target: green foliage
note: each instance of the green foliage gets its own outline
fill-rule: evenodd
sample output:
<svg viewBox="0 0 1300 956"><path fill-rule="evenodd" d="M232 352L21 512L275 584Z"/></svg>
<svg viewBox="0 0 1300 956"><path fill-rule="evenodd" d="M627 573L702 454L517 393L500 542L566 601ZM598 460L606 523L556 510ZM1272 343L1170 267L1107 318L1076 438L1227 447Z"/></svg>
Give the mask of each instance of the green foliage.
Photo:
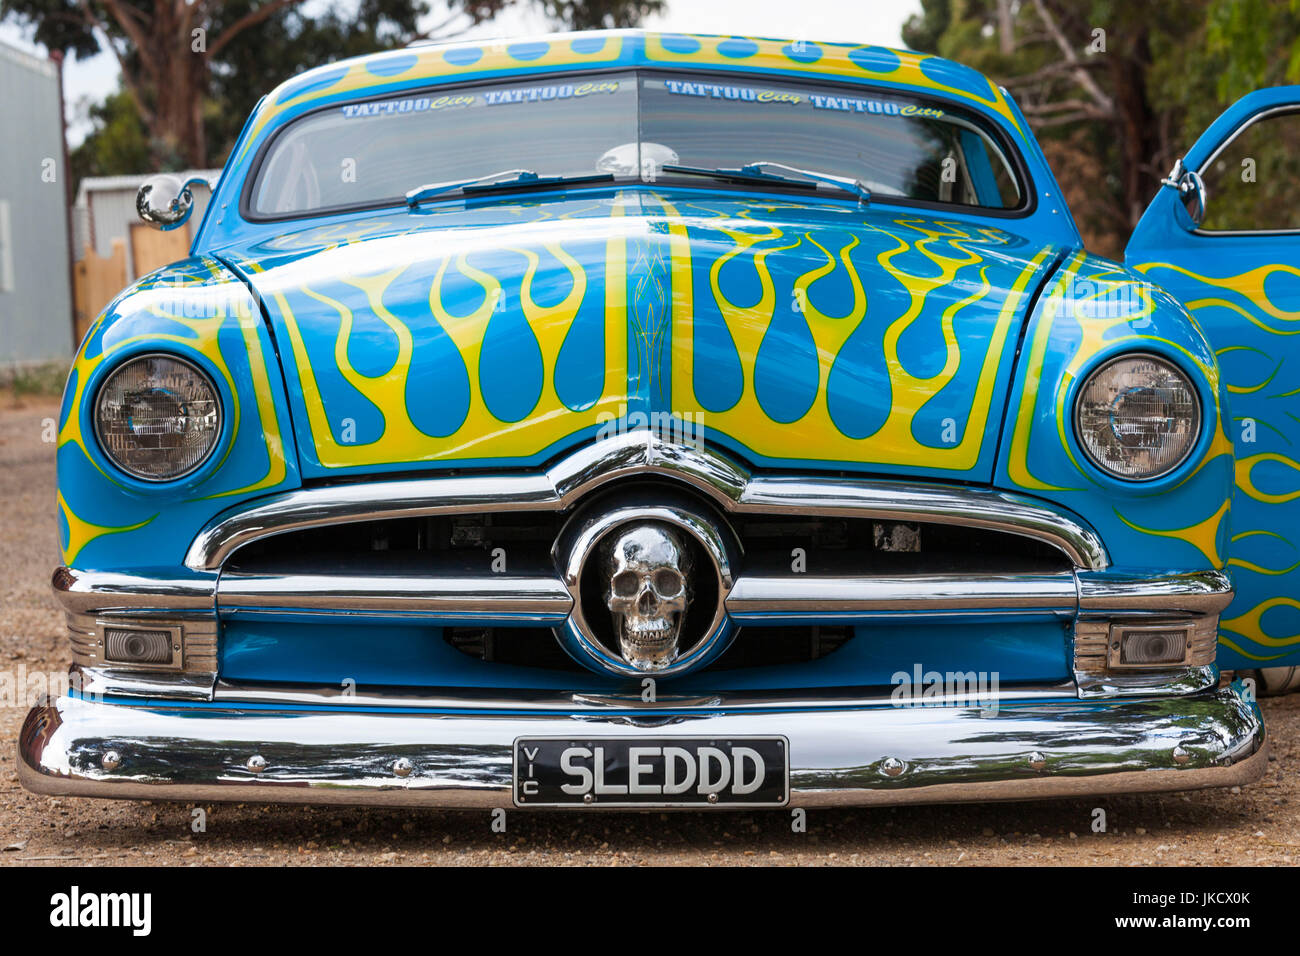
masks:
<svg viewBox="0 0 1300 956"><path fill-rule="evenodd" d="M1221 67L1217 75L1217 91L1220 99L1231 101L1258 87L1275 85L1300 80L1300 1L1290 0L1213 0L1206 15L1205 52L1218 59Z"/></svg>
<svg viewBox="0 0 1300 956"><path fill-rule="evenodd" d="M1296 210L1300 208L1300 114L1285 114L1248 127L1225 148L1210 166L1202 171L1209 197L1203 228L1216 231L1225 230L1291 229L1295 227Z"/></svg>
<svg viewBox="0 0 1300 956"><path fill-rule="evenodd" d="M1159 179L1221 111L1246 92L1260 87L1300 81L1300 0L1146 0L1142 4L1113 0L922 0L921 13L907 22L902 33L907 45L971 65L1007 86L1028 115L1091 249L1119 256L1131 228L1157 188ZM1105 52L1088 52L1097 28L1105 31Z"/></svg>
<svg viewBox="0 0 1300 956"><path fill-rule="evenodd" d="M648 15L660 12L664 6L664 0L590 0L541 0L540 5L550 20L576 30L599 29L610 29L636 26Z"/></svg>
<svg viewBox="0 0 1300 956"><path fill-rule="evenodd" d="M8 382L13 400L17 404L23 397L55 397L61 394L67 374L67 367L61 363L52 363L15 365L11 368Z"/></svg>
<svg viewBox="0 0 1300 956"><path fill-rule="evenodd" d="M129 173L151 169L152 155L148 133L129 95L120 89L91 107L89 113L92 131L80 146L71 151L70 160L74 177L77 182L88 176L103 176ZM172 164L169 169L181 168Z"/></svg>
<svg viewBox="0 0 1300 956"><path fill-rule="evenodd" d="M362 0L355 16L332 6L312 17L299 6L290 7L259 25L252 34L225 47L211 67L204 119L210 166L221 167L258 99L285 79L301 71L339 59L401 46L417 32L417 20L427 12L424 4L400 0ZM208 33L213 37L262 4L257 0L235 0L220 5Z"/></svg>
<svg viewBox="0 0 1300 956"><path fill-rule="evenodd" d="M905 46L919 52L934 54L938 52L940 40L951 24L953 0L921 0L922 13L910 16L901 29L901 36Z"/></svg>

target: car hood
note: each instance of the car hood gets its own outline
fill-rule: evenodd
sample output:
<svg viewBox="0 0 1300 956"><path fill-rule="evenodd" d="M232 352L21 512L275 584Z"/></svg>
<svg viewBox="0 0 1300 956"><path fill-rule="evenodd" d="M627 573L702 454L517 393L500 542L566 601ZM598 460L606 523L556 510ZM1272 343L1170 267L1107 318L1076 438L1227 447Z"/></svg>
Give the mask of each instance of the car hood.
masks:
<svg viewBox="0 0 1300 956"><path fill-rule="evenodd" d="M300 229L220 253L262 298L284 364L304 478L381 471L531 465L618 430L650 426L728 449L760 467L809 467L989 482L1022 318L1056 251L1004 229L878 207L868 209L818 202L737 200L660 190L631 190L534 202L457 202Z"/></svg>

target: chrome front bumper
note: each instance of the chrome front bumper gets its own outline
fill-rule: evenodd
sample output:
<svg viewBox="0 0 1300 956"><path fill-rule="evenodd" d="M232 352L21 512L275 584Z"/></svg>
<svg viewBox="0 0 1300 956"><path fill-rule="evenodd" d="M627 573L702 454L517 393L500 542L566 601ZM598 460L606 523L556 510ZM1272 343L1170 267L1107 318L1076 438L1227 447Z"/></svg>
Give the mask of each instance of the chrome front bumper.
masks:
<svg viewBox="0 0 1300 956"><path fill-rule="evenodd" d="M582 709L525 708L509 712L487 707L442 711L259 708L229 704L116 704L65 696L31 710L20 732L18 770L23 786L38 793L113 798L467 808L512 807L512 744L520 736L734 737L780 735L789 739L791 806L876 805L1046 798L1239 785L1261 777L1267 758L1260 710L1234 686L1182 697L1092 701L1054 694L1000 699L995 706L895 706L887 699L808 701L730 707L716 700L702 706L592 704Z"/></svg>

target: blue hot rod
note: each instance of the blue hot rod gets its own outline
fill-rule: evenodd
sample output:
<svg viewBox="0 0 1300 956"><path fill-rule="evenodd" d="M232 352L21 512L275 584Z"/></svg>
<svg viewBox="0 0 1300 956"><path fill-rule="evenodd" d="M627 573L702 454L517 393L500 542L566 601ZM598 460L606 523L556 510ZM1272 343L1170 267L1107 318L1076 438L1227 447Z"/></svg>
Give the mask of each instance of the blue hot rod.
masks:
<svg viewBox="0 0 1300 956"><path fill-rule="evenodd" d="M1261 91L1227 112L1167 177L1120 264L1088 254L1040 149L1013 99L977 72L938 58L872 46L618 31L400 49L295 75L261 100L228 160L187 258L141 279L111 302L84 340L66 386L57 441L63 564L53 575L74 658L70 692L33 709L20 733L20 780L35 792L112 797L479 807L738 807L974 800L1234 785L1264 772L1264 730L1252 690L1286 685L1300 656L1300 430L1292 373L1300 360L1300 253L1295 208L1237 202L1239 159L1300 133L1300 88ZM166 229L189 215L189 185L162 175L140 189L140 215Z"/></svg>

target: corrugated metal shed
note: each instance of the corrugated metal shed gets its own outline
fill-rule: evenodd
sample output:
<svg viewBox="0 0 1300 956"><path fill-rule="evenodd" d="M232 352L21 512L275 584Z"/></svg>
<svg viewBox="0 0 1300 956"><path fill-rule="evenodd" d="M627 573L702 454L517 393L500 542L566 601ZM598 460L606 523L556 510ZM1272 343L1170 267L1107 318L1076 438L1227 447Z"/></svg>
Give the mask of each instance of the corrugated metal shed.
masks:
<svg viewBox="0 0 1300 956"><path fill-rule="evenodd" d="M8 366L68 358L72 349L72 294L69 275L65 169L63 165L63 136L58 69L52 63L0 42L0 125L5 143L0 152L0 365Z"/></svg>
<svg viewBox="0 0 1300 956"><path fill-rule="evenodd" d="M84 249L89 246L101 257L111 257L113 240L120 239L126 243L127 281L134 281L140 274L134 261L130 232L132 226L139 222L134 204L139 185L151 174L142 174L84 178L79 187L73 212L74 246L76 258L82 258ZM210 189L198 184L191 189L194 196L194 209L186 226L187 234L201 222L211 195ZM215 183L222 170L212 170L190 170L172 173L183 181L193 177Z"/></svg>

